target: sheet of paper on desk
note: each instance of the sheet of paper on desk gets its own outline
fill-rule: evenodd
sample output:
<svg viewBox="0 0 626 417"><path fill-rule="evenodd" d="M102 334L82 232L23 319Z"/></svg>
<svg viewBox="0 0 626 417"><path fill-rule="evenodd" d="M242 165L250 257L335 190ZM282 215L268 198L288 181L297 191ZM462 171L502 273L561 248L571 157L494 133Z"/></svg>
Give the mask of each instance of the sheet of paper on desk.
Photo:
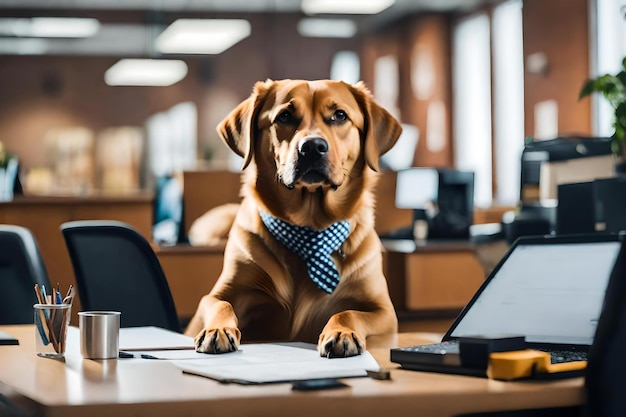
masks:
<svg viewBox="0 0 626 417"><path fill-rule="evenodd" d="M141 327L131 327L121 328L119 332L119 350L124 351L161 351L172 350L179 351L194 352L194 342L192 337L154 326L143 326ZM74 326L69 326L67 335L68 345L74 343L78 346L80 338L79 328Z"/></svg>
<svg viewBox="0 0 626 417"><path fill-rule="evenodd" d="M161 328L152 326L145 326L143 327L131 327L121 328L119 334L119 349L125 351L141 351L164 350L176 349L179 350L194 350L194 342L192 337Z"/></svg>
<svg viewBox="0 0 626 417"><path fill-rule="evenodd" d="M314 345L286 343L282 344L242 344L239 351L225 354L209 355L202 359L192 359L172 362L186 373L207 377L225 382L231 382L245 384L254 384L276 382L282 382L321 378L341 378L367 376L366 370L377 371L381 368L369 352L349 358L336 358L330 359L320 356Z"/></svg>

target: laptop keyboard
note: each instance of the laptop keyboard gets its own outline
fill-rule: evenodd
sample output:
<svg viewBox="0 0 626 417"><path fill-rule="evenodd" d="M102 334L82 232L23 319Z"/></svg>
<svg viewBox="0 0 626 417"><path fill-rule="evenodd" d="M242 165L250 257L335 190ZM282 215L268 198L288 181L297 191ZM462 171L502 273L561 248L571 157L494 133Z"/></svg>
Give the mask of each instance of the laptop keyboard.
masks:
<svg viewBox="0 0 626 417"><path fill-rule="evenodd" d="M455 341L450 341L446 342L443 342L431 344L411 346L398 349L408 353L410 352L430 354L459 354L460 352L459 343Z"/></svg>
<svg viewBox="0 0 626 417"><path fill-rule="evenodd" d="M411 362L411 357L417 362L424 362L425 357L429 355L439 356L460 354L460 346L458 341L453 340L434 344L418 345L398 348L391 351L395 351L396 355L391 356L395 356L403 362ZM539 350L550 353L552 364L563 363L578 361L587 361L587 352L582 351L560 350L538 349ZM430 360L426 360L426 362L435 362Z"/></svg>
<svg viewBox="0 0 626 417"><path fill-rule="evenodd" d="M587 361L587 352L579 351L557 350L550 350L538 349L550 353L551 357L551 363L554 364L571 362L580 361Z"/></svg>

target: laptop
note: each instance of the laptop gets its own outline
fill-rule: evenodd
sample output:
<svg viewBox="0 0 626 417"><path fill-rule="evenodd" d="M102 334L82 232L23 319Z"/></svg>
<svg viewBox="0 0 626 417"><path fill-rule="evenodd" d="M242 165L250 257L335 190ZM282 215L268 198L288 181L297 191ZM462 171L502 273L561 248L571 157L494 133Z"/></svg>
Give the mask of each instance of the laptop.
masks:
<svg viewBox="0 0 626 417"><path fill-rule="evenodd" d="M390 350L390 359L406 369L480 376L486 376L486 370L463 366L460 359L460 341L510 337L519 342L520 338L523 349L536 349L550 352L553 362L586 360L586 354L592 344L608 283L617 261L626 234L615 234L564 235L558 236L525 236L517 239L452 324L440 343L396 348Z"/></svg>

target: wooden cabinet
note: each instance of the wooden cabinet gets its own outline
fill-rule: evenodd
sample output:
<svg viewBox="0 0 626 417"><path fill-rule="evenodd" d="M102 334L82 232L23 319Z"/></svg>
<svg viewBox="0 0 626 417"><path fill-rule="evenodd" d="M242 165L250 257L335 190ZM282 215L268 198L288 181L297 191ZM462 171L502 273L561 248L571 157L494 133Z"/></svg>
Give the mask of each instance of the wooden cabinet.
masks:
<svg viewBox="0 0 626 417"><path fill-rule="evenodd" d="M85 220L115 220L127 223L132 226L147 239L151 242L152 218L152 194L136 194L125 196L97 196L75 197L48 196L44 197L26 196L16 197L13 201L5 202L0 202L0 223L18 225L28 228L35 236L52 285L58 283L63 288L67 288L71 284L75 285L74 273L71 264L60 228L61 224L68 221ZM77 300L72 314L73 324L77 323L75 312L80 310L80 300Z"/></svg>
<svg viewBox="0 0 626 417"><path fill-rule="evenodd" d="M417 245L410 241L388 241L384 243L385 251L385 270L393 303L397 310L401 312L410 311L438 313L447 313L447 315L456 315L467 303L485 279L485 270L479 261L474 246L468 242L433 242Z"/></svg>
<svg viewBox="0 0 626 417"><path fill-rule="evenodd" d="M207 247L195 247L188 245L178 245L174 246L157 248L156 252L169 284L172 295L181 321L185 322L193 316L201 298L211 290L221 273L223 264L223 246Z"/></svg>

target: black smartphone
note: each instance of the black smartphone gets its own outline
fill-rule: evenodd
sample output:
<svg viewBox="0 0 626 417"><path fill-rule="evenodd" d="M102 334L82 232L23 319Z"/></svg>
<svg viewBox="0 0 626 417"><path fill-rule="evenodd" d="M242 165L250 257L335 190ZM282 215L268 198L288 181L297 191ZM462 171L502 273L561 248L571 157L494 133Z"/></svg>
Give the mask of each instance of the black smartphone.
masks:
<svg viewBox="0 0 626 417"><path fill-rule="evenodd" d="M305 391L326 389L341 388L349 387L350 386L334 378L323 378L321 379L311 379L307 380L295 381L292 384L292 389L299 391Z"/></svg>

